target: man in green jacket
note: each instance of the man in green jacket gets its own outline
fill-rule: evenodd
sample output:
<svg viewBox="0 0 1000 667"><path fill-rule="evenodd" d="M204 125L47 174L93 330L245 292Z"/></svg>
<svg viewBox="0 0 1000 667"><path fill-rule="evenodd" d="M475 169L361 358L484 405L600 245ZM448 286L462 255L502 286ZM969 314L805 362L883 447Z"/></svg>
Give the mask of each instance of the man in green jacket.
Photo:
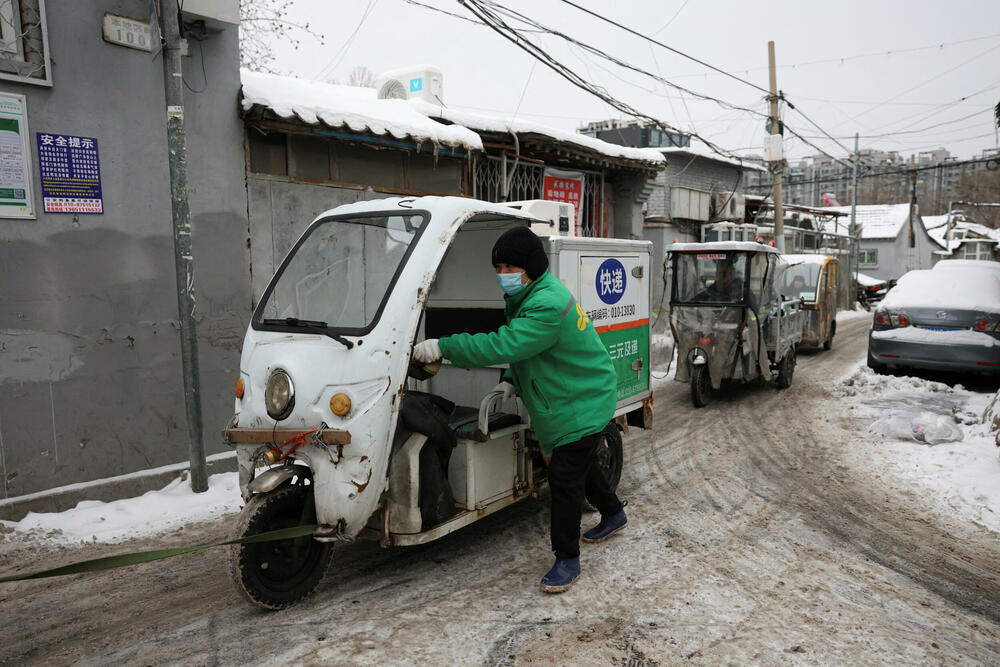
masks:
<svg viewBox="0 0 1000 667"><path fill-rule="evenodd" d="M598 542L623 529L627 522L623 504L611 489L595 458L601 433L613 417L617 399L617 377L607 351L583 310L566 287L548 271L548 261L539 238L527 227L516 227L502 234L492 249L492 260L499 284L505 293L507 324L494 333L461 334L423 341L414 348L414 359L425 363L444 357L461 369L508 363L511 367L494 391L503 391L505 400L517 392L531 417L531 425L549 462L549 483L552 501L550 533L556 562L540 582L543 592L561 592L568 589L580 575L579 550L581 513L584 497L601 511L601 522L583 535L586 542Z"/></svg>

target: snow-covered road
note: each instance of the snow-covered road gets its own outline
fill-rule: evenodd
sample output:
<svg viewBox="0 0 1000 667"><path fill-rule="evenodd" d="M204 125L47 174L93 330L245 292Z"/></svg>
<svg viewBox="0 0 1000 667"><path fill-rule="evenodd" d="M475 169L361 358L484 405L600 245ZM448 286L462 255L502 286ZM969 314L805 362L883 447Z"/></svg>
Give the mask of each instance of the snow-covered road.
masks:
<svg viewBox="0 0 1000 667"><path fill-rule="evenodd" d="M208 663L491 664L856 663L996 663L1000 658L1000 549L987 461L1000 473L977 428L969 425L964 443L929 447L869 433L872 422L903 404L913 407L904 378L877 378L857 369L864 358L868 319L842 320L833 352L802 353L791 390L740 386L723 390L706 409L692 409L686 384L667 383L656 394L654 430L631 432L626 439L626 465L619 492L629 499L630 525L620 537L583 548L583 578L570 592L556 597L539 594L536 583L549 564L546 503L528 500L435 543L416 548L383 550L369 542L342 547L318 592L301 605L280 613L263 613L242 602L227 578L225 550L214 550L113 572L0 585L0 600L7 626L0 642L0 663ZM79 547L27 543L14 531L0 536L0 571L49 566L118 551L223 538L235 521L230 514L218 520L119 545ZM964 493L934 477L949 451L983 470L978 493ZM939 387L948 411L975 411L982 396ZM914 385L914 395L933 393L926 385Z"/></svg>

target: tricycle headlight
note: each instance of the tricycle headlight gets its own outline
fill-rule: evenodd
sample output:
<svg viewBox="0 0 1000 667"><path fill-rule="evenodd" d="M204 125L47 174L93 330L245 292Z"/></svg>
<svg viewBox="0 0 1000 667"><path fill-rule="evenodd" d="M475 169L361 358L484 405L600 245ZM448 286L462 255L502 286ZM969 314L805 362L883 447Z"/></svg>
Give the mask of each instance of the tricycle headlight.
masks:
<svg viewBox="0 0 1000 667"><path fill-rule="evenodd" d="M267 412L269 416L276 420L284 419L290 414L294 405L294 388L289 375L283 370L278 369L272 373L267 382L264 399Z"/></svg>

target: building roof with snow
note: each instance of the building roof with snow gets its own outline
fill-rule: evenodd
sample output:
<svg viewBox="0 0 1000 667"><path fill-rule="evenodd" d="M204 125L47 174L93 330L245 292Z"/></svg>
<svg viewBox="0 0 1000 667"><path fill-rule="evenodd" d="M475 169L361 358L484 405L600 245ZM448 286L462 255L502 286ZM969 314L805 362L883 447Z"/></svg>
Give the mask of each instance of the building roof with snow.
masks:
<svg viewBox="0 0 1000 667"><path fill-rule="evenodd" d="M659 150L625 147L568 131L514 118L501 118L448 108L419 99L378 99L375 89L339 85L255 72L243 69L241 73L243 113L248 114L255 108L264 109L283 119L293 118L307 125L324 125L331 128L347 127L354 132L424 142L471 151L483 151L482 134L517 134L519 141L561 145L598 163L610 163L642 169L659 170L666 162Z"/></svg>
<svg viewBox="0 0 1000 667"><path fill-rule="evenodd" d="M746 170L766 172L766 168L755 162L748 160L742 160L721 155L711 150L706 146L687 146L683 147L664 147L653 149L638 149L642 150L655 150L663 154L670 163L674 159L684 160L695 156L699 158L733 166Z"/></svg>
<svg viewBox="0 0 1000 667"><path fill-rule="evenodd" d="M909 219L910 211L910 204L881 205L856 205L856 222L860 229L859 235L861 239L894 239L899 235L900 231ZM829 209L851 215L851 206L829 207Z"/></svg>
<svg viewBox="0 0 1000 667"><path fill-rule="evenodd" d="M479 135L465 127L437 122L418 111L406 100L390 99L384 100L376 99L375 89L330 84L250 71L243 68L241 72L242 90L242 108L245 113L257 106L267 109L282 118L295 118L308 125L324 125L335 128L346 127L357 133L369 133L375 135L388 135L397 139L410 139L418 143L428 141L434 144L475 151L483 149Z"/></svg>
<svg viewBox="0 0 1000 667"><path fill-rule="evenodd" d="M936 254L950 255L961 245L970 240L989 240L1000 245L1000 231L972 221L960 214L952 217L953 223L950 246L949 248L947 236L947 226L949 215L926 216L922 219L928 234L943 249Z"/></svg>

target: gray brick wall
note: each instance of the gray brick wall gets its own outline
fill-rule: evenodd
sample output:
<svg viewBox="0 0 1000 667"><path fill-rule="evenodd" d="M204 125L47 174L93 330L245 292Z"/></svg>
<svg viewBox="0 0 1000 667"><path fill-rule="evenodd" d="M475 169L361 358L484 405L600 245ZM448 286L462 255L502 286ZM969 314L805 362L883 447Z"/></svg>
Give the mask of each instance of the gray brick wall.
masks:
<svg viewBox="0 0 1000 667"><path fill-rule="evenodd" d="M667 156L668 166L657 175L654 189L647 202L646 216L665 216L669 218L670 208L670 188L675 187L685 187L711 193L730 192L737 183L739 168L698 157L681 154ZM744 187L741 182L737 191L743 193Z"/></svg>

